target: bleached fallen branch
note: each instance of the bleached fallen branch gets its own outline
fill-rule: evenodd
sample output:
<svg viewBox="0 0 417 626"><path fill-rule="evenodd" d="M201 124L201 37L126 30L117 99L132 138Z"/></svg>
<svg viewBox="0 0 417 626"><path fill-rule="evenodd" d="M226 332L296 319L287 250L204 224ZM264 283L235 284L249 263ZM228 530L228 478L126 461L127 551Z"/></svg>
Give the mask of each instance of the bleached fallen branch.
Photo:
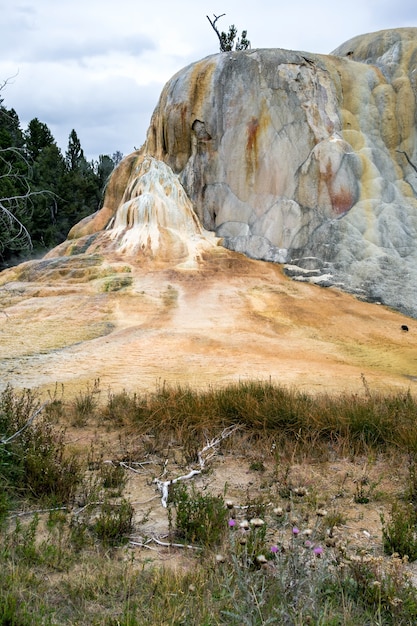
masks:
<svg viewBox="0 0 417 626"><path fill-rule="evenodd" d="M157 551L157 548L150 546L145 543L129 540L129 545L131 545L137 547L145 548L149 550Z"/></svg>
<svg viewBox="0 0 417 626"><path fill-rule="evenodd" d="M31 510L27 511L23 511L16 513L14 513L7 517L8 520L22 517L30 515L40 514L52 512L62 510L67 510L67 506L62 506L60 507L44 509Z"/></svg>
<svg viewBox="0 0 417 626"><path fill-rule="evenodd" d="M139 474L143 473L141 472L140 471L135 469L123 462L119 462L119 464L120 466L133 472Z"/></svg>
<svg viewBox="0 0 417 626"><path fill-rule="evenodd" d="M142 505L147 504L160 496L156 495L155 495L144 501L132 501L131 504L134 505Z"/></svg>
<svg viewBox="0 0 417 626"><path fill-rule="evenodd" d="M198 457L200 468L203 469L206 462L215 456L216 451L214 450L223 440L227 438L237 430L241 427L238 425L233 425L228 427L223 430L219 437L213 439L209 442L206 445L198 454ZM204 458L204 455L211 450L212 452L210 455Z"/></svg>
<svg viewBox="0 0 417 626"><path fill-rule="evenodd" d="M225 428L220 435L208 442L198 454L198 458L200 469L192 469L189 473L170 480L164 481L155 477L154 482L162 495L161 502L162 506L166 508L168 503L169 491L170 486L184 480L190 479L197 475L201 474L205 468L205 464L212 458L214 457L216 452L215 448L225 439L235 432L240 426L238 425L232 425L232 426ZM164 466L163 476L166 472L167 460ZM212 453L206 456L208 452Z"/></svg>
<svg viewBox="0 0 417 626"><path fill-rule="evenodd" d="M169 487L172 485L184 480L190 479L196 475L201 474L201 470L191 470L188 474L166 481L162 481L158 479L154 479L154 482L162 495L161 502L163 507L166 509L169 495Z"/></svg>
<svg viewBox="0 0 417 626"><path fill-rule="evenodd" d="M162 541L154 536L148 538L146 542L141 541L137 541L135 537L130 537L129 544L134 546L141 547L153 550L157 550L148 545L151 541L155 542L159 546L165 547L184 548L192 550L201 550L202 548L198 546L194 546L190 544L183 544L179 543L167 542Z"/></svg>
<svg viewBox="0 0 417 626"><path fill-rule="evenodd" d="M100 506L104 504L104 501L93 501L95 502L90 502L85 505L77 510L75 511L73 511L73 515L76 516L78 515L86 509L91 506Z"/></svg>
<svg viewBox="0 0 417 626"><path fill-rule="evenodd" d="M139 474L148 473L150 472L143 467L145 464L149 464L153 463L152 461L138 462L131 462L131 464L130 465L124 462L120 461L119 464L120 466L133 472ZM138 466L142 468L142 471L141 471L131 466L134 465Z"/></svg>
<svg viewBox="0 0 417 626"><path fill-rule="evenodd" d="M42 411L48 403L46 402L38 408L35 412L24 425L23 427L19 429L19 430L9 437L4 439L4 438L0 440L0 444L4 444L3 445L7 444L16 438L23 432L27 429L34 420Z"/></svg>
<svg viewBox="0 0 417 626"><path fill-rule="evenodd" d="M152 537L152 540L158 545L165 547L188 548L187 549L201 550L201 547L188 544L175 543L169 542L164 542L160 540L155 537Z"/></svg>

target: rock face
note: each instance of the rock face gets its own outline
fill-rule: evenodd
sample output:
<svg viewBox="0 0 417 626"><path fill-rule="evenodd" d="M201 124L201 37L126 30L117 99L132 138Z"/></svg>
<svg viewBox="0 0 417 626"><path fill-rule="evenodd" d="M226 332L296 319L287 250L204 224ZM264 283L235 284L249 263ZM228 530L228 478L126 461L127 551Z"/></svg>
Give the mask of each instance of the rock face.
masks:
<svg viewBox="0 0 417 626"><path fill-rule="evenodd" d="M274 49L263 49L213 55L180 71L165 86L154 114L142 152L165 162L177 173L203 225L223 238L224 245L254 258L285 263L291 276L325 285L335 284L367 299L380 301L411 315L417 315L417 179L416 112L417 28L405 28L360 36L349 41L328 56Z"/></svg>
<svg viewBox="0 0 417 626"><path fill-rule="evenodd" d="M208 245L208 234L200 230L191 205L204 228L215 233L224 246L253 258L285 264L287 274L298 280L314 282L324 286L336 285L362 298L383 303L412 316L417 316L417 159L416 131L417 57L417 28L404 28L360 36L348 41L328 56L277 49L261 49L218 54L206 58L180 71L166 84L153 115L144 146L121 162L111 179L102 210L70 231L71 241L53 253L58 255L75 249L94 250L99 245L116 243L121 250L149 257L193 264L199 254L187 244L185 234L191 230L200 242ZM176 206L188 207L181 218ZM170 167L161 175L163 162Z"/></svg>

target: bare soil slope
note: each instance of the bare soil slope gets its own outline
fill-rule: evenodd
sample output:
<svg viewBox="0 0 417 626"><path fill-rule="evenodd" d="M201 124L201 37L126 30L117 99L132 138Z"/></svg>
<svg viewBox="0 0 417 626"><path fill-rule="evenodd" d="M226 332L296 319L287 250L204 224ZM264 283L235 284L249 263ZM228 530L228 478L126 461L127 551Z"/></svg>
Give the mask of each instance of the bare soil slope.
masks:
<svg viewBox="0 0 417 626"><path fill-rule="evenodd" d="M51 388L58 382L72 393L98 378L102 388L137 390L153 389L159 381L203 387L245 379L266 379L311 391L335 392L362 388L362 374L373 389L415 388L417 379L417 322L383 306L362 302L333 288L327 289L294 281L284 275L280 266L250 259L220 247L215 247L200 259L198 270L175 270L145 261L141 264L116 255L78 255L26 263L0 273L0 386Z"/></svg>

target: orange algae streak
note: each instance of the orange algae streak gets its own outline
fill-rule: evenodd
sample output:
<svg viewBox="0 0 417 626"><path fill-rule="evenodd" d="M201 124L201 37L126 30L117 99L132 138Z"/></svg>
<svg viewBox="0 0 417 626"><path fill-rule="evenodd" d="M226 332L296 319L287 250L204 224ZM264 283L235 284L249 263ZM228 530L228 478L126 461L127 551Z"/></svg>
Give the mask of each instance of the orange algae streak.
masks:
<svg viewBox="0 0 417 626"><path fill-rule="evenodd" d="M246 158L247 166L247 170L248 174L253 174L256 170L258 158L258 141L259 121L256 117L252 117L247 126Z"/></svg>
<svg viewBox="0 0 417 626"><path fill-rule="evenodd" d="M330 195L332 206L333 211L335 215L341 215L345 213L351 209L354 203L354 198L352 192L347 187L343 187L335 193L334 192Z"/></svg>
<svg viewBox="0 0 417 626"><path fill-rule="evenodd" d="M188 101L191 103L192 115L201 116L202 110L206 101L207 97L211 90L213 74L216 68L216 64L212 61L203 60L202 62L196 63L192 69L191 75L189 79L189 96Z"/></svg>
<svg viewBox="0 0 417 626"><path fill-rule="evenodd" d="M259 172L258 168L259 164L259 151L266 150L265 141L267 137L268 130L271 126L271 120L268 112L266 103L263 101L259 117L252 117L247 124L246 129L246 150L245 156L247 172L247 177L255 177Z"/></svg>

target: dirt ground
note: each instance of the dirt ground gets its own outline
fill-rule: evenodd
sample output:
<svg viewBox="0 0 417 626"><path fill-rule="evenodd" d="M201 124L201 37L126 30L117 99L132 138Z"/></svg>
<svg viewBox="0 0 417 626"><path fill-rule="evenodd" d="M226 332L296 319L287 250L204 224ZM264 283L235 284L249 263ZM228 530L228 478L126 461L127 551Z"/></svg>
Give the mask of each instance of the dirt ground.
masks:
<svg viewBox="0 0 417 626"><path fill-rule="evenodd" d="M246 379L266 380L311 391L335 392L362 388L362 374L373 389L417 388L417 325L415 321L380 305L363 302L334 288L324 288L294 281L285 276L281 266L248 259L242 255L216 247L201 259L197 270L179 270L143 264L117 256L81 255L24 264L0 273L0 389L11 383L15 388L34 387L50 392L56 383L64 385L67 393L74 393L99 378L102 389L150 390L162 381L201 388ZM408 325L408 332L401 330L403 324Z"/></svg>
<svg viewBox="0 0 417 626"><path fill-rule="evenodd" d="M340 546L349 554L361 554L387 561L383 548L381 515L389 519L392 501L404 494L408 470L407 459L400 457L336 457L325 460L311 460L286 461L274 457L272 448L262 453L251 451L238 440L235 452L231 453L219 447L202 472L185 481L189 487L194 486L200 493L220 496L233 505L229 513L239 522L247 517L247 502L262 502L266 504L263 517L268 525L267 541L271 544L289 542L294 524L300 529L300 542L305 540L310 529L327 528L325 534L327 538L322 544L325 550L334 550L337 555ZM172 446L165 456L151 452L139 457L133 454L135 460L124 465L128 479L123 495L133 504L135 529L124 558L133 558L138 565L145 562L185 571L195 566L195 553L191 550L164 546L160 543L169 542L169 518L155 479L171 480L187 474L192 469L200 469L198 465L185 465L181 445ZM132 456L133 451L144 447L129 432L123 433L123 429L111 429L110 424L107 429L91 427L70 427L67 434L68 444L84 454L93 449L100 454L101 462L118 464L122 456ZM417 563L409 563L406 567L412 580L417 586ZM278 522L273 510L282 507L284 517ZM326 518L316 517L316 511L325 511ZM297 489L302 495L296 496Z"/></svg>

